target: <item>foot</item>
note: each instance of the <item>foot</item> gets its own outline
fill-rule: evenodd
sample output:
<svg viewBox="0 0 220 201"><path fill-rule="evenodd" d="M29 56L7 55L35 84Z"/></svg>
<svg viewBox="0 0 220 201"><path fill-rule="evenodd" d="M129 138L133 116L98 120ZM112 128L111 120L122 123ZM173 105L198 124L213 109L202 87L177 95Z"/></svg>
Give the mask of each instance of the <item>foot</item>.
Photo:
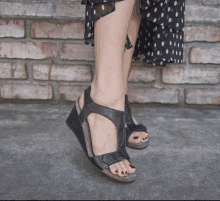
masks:
<svg viewBox="0 0 220 201"><path fill-rule="evenodd" d="M137 144L141 142L145 142L148 141L149 137L148 133L143 131L135 131L129 136L128 141L131 143ZM138 123L134 118L133 115L132 118L135 124L139 124ZM127 125L125 122L125 126L127 127Z"/></svg>
<svg viewBox="0 0 220 201"><path fill-rule="evenodd" d="M117 130L115 126L112 121L105 117L96 113L91 113L88 117L87 119L89 124L91 134L93 151L96 156L111 152L117 151ZM136 169L127 159L123 159L119 162L117 162L109 166L111 173L117 175L121 177L127 176L129 174L133 174L136 170ZM115 105L110 105L106 104L104 105L98 102L101 98L96 97L92 97L92 88L91 90L91 97L94 102L100 105L104 106L118 110ZM80 109L82 109L84 105L84 91L80 98L79 103Z"/></svg>

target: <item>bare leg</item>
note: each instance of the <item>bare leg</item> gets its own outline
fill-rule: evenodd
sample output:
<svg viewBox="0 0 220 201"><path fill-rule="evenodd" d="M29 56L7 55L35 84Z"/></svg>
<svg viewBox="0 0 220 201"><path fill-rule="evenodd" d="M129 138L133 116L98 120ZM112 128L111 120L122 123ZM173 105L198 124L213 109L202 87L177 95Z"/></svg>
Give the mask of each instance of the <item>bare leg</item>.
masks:
<svg viewBox="0 0 220 201"><path fill-rule="evenodd" d="M123 71L122 73L123 64L124 48L129 25L135 1L136 0L125 0L123 1L115 2L115 11L99 19L95 23L94 31L95 49L95 76L91 85L91 97L97 104L119 110L124 111L125 91L123 87ZM117 130L114 124L110 120L105 117L95 113L91 113L88 117L92 140L94 155L100 155L118 150L117 149ZM123 159L123 161L118 162L109 166L111 172L120 176L125 176L128 174L134 173L136 169L130 167L127 159ZM84 103L83 102L84 97L82 93L80 100L80 107L82 108Z"/></svg>
<svg viewBox="0 0 220 201"><path fill-rule="evenodd" d="M128 82L127 80L129 72L131 67L132 57L134 51L134 47L136 43L138 33L141 20L142 17L140 13L140 8L141 0L136 0L131 19L129 28L128 33L129 38L133 46L133 48L126 50L124 55L123 68L124 81L123 85L126 93L127 93L127 86ZM129 142L133 143L137 143L146 141L148 138L148 134L145 132L133 132L131 136L128 138ZM135 124L139 124L138 123L134 118L132 115L133 121L134 119Z"/></svg>

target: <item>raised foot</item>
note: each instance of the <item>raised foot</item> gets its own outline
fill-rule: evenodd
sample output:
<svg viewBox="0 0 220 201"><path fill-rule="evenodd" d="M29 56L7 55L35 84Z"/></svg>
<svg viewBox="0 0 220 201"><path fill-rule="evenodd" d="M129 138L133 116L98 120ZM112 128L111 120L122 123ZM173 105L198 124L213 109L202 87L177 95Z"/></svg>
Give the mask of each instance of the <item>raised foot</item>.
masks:
<svg viewBox="0 0 220 201"><path fill-rule="evenodd" d="M148 141L149 137L148 133L143 131L135 131L129 136L128 141L131 143L137 144L141 142L145 142ZM132 118L135 124L139 124L138 123L134 118L133 115ZM125 126L127 127L127 125L125 122Z"/></svg>
<svg viewBox="0 0 220 201"><path fill-rule="evenodd" d="M113 152L117 150L117 130L115 126L112 121L105 117L96 113L91 113L88 117L87 119L89 124L91 134L93 151L96 156L111 152ZM133 174L136 170L136 169L127 159L123 159L119 162L117 162L109 166L111 173L117 175L121 177L127 176L129 174ZM84 105L84 93L83 93L80 98L79 103L80 109L82 109ZM94 102L98 104L100 103L98 102L99 98L97 97L92 97L92 90L91 93L91 97ZM117 109L115 105L111 105L105 104L107 105L99 104L102 105L110 108Z"/></svg>

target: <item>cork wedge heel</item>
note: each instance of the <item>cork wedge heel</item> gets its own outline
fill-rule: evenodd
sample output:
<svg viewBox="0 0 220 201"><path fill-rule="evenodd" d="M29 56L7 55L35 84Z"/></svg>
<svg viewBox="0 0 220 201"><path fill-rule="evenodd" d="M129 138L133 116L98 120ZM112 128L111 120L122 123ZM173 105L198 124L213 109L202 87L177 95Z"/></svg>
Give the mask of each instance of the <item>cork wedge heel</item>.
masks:
<svg viewBox="0 0 220 201"><path fill-rule="evenodd" d="M125 127L126 133L127 143L126 143L128 147L136 149L142 149L147 147L149 142L149 137L148 140L146 142L134 143L129 142L128 139L133 132L136 131L142 131L147 132L147 127L142 124L135 124L132 118L130 104L129 106L128 97L126 93L125 98L125 121L127 125L127 127Z"/></svg>
<svg viewBox="0 0 220 201"><path fill-rule="evenodd" d="M126 150L126 142L125 119L125 112L123 111L117 110L100 105L95 103L90 96L91 86L84 91L84 105L81 110L79 106L79 102L80 96L77 100L75 105L71 111L67 119L66 118L66 123L70 130L72 130L81 145L83 150L91 163L97 167L102 173L111 178L118 181L123 182L131 182L135 180L137 176L136 172L132 174L128 174L127 176L121 177L117 175L112 174L109 168L110 165L120 161L124 158L131 162L130 158ZM87 118L90 113L96 113L106 117L114 123L117 129L118 143L118 147L117 151L95 156L92 146L92 142L89 124Z"/></svg>

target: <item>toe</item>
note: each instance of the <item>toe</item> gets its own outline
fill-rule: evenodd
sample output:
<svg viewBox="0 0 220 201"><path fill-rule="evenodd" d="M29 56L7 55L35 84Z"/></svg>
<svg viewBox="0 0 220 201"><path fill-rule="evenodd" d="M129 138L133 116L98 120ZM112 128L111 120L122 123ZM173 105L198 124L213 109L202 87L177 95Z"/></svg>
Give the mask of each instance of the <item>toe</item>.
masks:
<svg viewBox="0 0 220 201"><path fill-rule="evenodd" d="M148 141L149 137L148 133L145 133L145 137Z"/></svg>
<svg viewBox="0 0 220 201"><path fill-rule="evenodd" d="M118 170L118 176L122 177L126 174L125 173L122 167L121 166L120 162L119 162L115 163L115 164Z"/></svg>
<svg viewBox="0 0 220 201"><path fill-rule="evenodd" d="M142 132L142 137L143 137L148 139L149 136L147 132Z"/></svg>
<svg viewBox="0 0 220 201"><path fill-rule="evenodd" d="M134 132L138 137L139 135L140 141L139 142L145 142L148 141L149 137L148 133L146 132ZM132 118L135 124L139 124L138 123L132 115ZM134 142L134 143L138 143L138 142Z"/></svg>
<svg viewBox="0 0 220 201"><path fill-rule="evenodd" d="M137 132L133 132L135 133L132 133L128 140L130 141L128 142L134 143L135 143L135 144L140 142L141 139L138 133Z"/></svg>
<svg viewBox="0 0 220 201"><path fill-rule="evenodd" d="M128 174L128 170L126 166L123 161L120 161L120 164L123 170L124 174L124 176L127 176Z"/></svg>
<svg viewBox="0 0 220 201"><path fill-rule="evenodd" d="M109 166L109 168L112 174L118 175L116 174L118 174L118 170L115 164L113 164Z"/></svg>
<svg viewBox="0 0 220 201"><path fill-rule="evenodd" d="M123 159L123 161L128 170L128 174L134 174L132 173L136 172L136 168L132 165L130 163L127 159Z"/></svg>
<svg viewBox="0 0 220 201"><path fill-rule="evenodd" d="M145 132L141 132L141 137L140 135L141 141L141 142L145 142L148 141L148 134Z"/></svg>

